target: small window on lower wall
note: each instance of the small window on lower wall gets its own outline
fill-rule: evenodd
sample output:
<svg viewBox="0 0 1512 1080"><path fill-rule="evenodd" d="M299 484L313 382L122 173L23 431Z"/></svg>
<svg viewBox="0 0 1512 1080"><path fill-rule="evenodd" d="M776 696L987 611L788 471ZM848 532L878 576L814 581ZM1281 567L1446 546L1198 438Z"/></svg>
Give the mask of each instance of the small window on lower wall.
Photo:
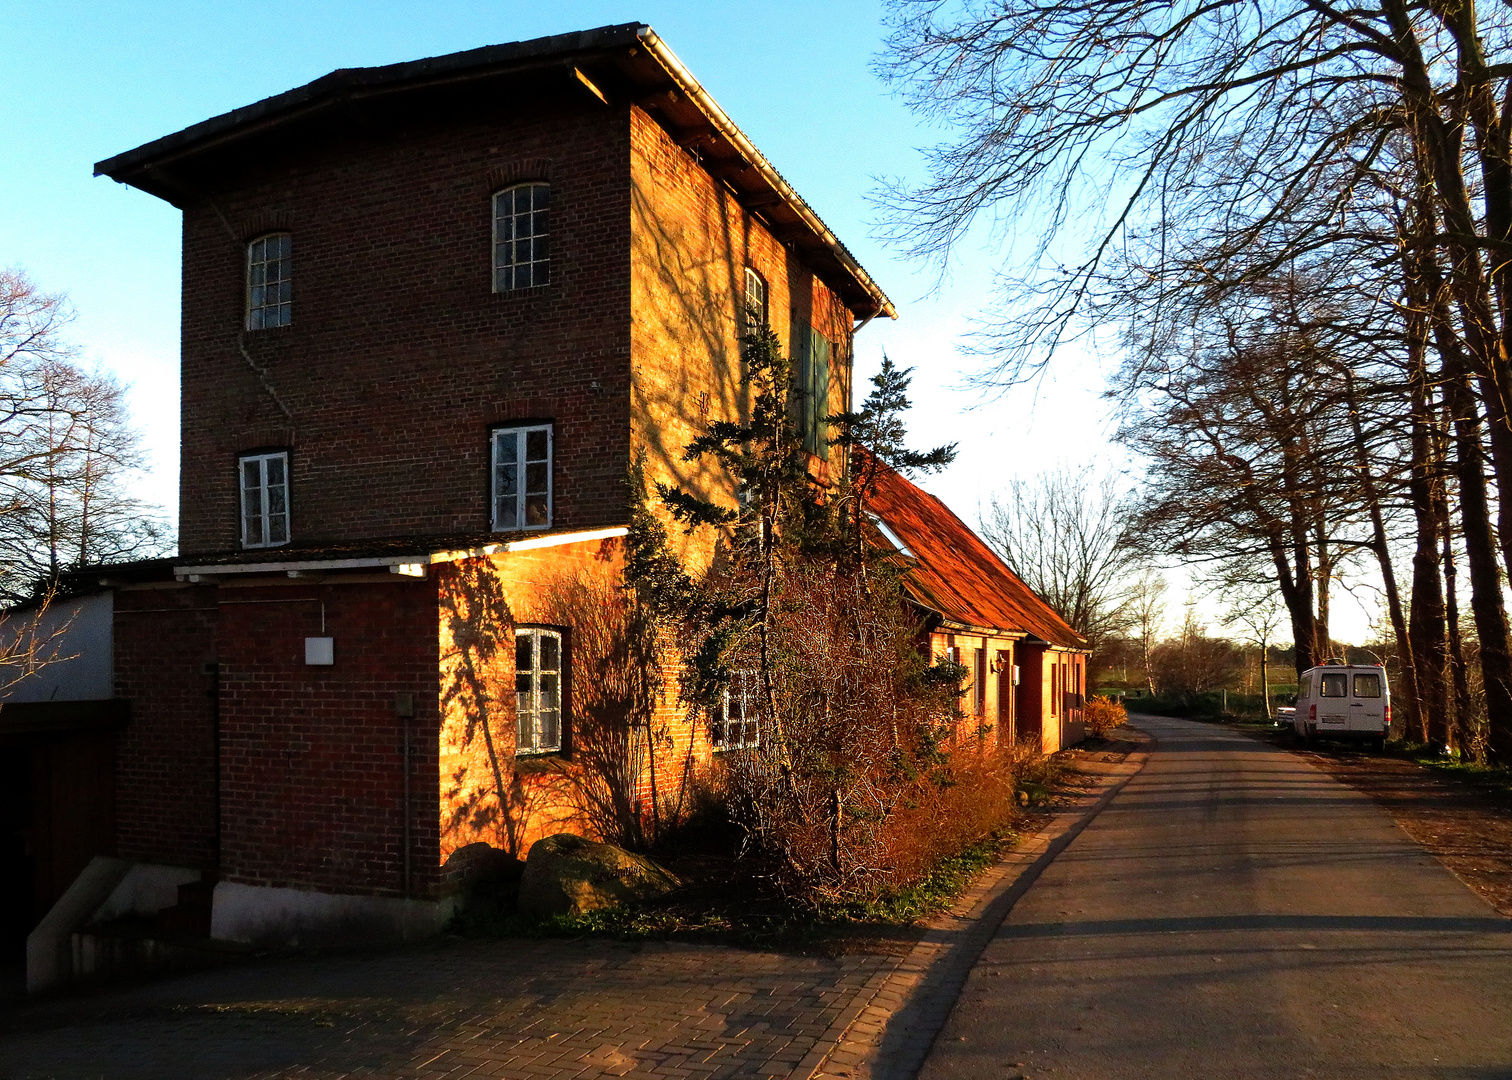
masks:
<svg viewBox="0 0 1512 1080"><path fill-rule="evenodd" d="M288 494L288 452L243 455L239 460L241 503L241 540L243 548L254 548L278 546L288 543L290 538Z"/></svg>
<svg viewBox="0 0 1512 1080"><path fill-rule="evenodd" d="M524 754L555 752L562 749L563 709L562 677L565 667L562 635L556 630L529 628L516 630L517 732L517 753Z"/></svg>
<svg viewBox="0 0 1512 1080"><path fill-rule="evenodd" d="M734 674L713 717L710 736L712 749L719 750L751 748L759 745L759 708L758 681L754 672L745 671Z"/></svg>

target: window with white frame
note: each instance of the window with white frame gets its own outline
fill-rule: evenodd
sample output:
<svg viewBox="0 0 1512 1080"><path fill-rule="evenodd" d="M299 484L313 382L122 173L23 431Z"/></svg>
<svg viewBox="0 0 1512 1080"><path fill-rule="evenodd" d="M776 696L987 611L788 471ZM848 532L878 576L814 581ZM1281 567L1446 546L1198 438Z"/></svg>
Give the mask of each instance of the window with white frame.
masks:
<svg viewBox="0 0 1512 1080"><path fill-rule="evenodd" d="M493 499L492 528L496 531L504 531L547 528L552 524L552 449L553 437L551 424L530 426L496 428L492 435Z"/></svg>
<svg viewBox="0 0 1512 1080"><path fill-rule="evenodd" d="M242 456L239 460L241 499L242 545L247 548L270 547L288 543L290 535L288 487L288 453L276 452Z"/></svg>
<svg viewBox="0 0 1512 1080"><path fill-rule="evenodd" d="M291 323L291 236L286 232L261 237L251 242L247 249L247 299L246 330L257 330L285 326Z"/></svg>
<svg viewBox="0 0 1512 1080"><path fill-rule="evenodd" d="M564 669L563 639L559 632L547 629L523 628L516 630L517 734L517 753L538 753L560 751L562 747L562 681Z"/></svg>
<svg viewBox="0 0 1512 1080"><path fill-rule="evenodd" d="M752 748L759 744L759 706L758 681L755 671L739 671L732 674L731 680L714 712L710 733L711 747L716 750Z"/></svg>
<svg viewBox="0 0 1512 1080"><path fill-rule="evenodd" d="M754 269L747 267L745 273L744 318L744 333L749 334L756 333L768 324L768 293L767 284L763 277Z"/></svg>
<svg viewBox="0 0 1512 1080"><path fill-rule="evenodd" d="M496 193L493 200L494 226L493 254L494 292L502 292L547 285L549 281L549 218L550 184L534 182L516 185Z"/></svg>

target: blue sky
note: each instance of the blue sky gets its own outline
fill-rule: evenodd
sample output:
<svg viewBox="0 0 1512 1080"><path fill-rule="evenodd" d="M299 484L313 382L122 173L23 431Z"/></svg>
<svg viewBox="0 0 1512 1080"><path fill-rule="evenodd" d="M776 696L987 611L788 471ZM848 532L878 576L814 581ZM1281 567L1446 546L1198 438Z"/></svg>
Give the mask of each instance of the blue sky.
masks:
<svg viewBox="0 0 1512 1080"><path fill-rule="evenodd" d="M858 376L874 373L883 351L916 370L912 426L919 446L959 440L962 454L949 471L924 483L974 526L979 505L1011 477L1091 455L1112 459L1096 362L1073 356L1057 366L1056 377L991 403L957 389L967 361L955 349L971 315L989 301L990 253L979 247L966 249L942 288L928 269L911 265L871 237L876 210L867 197L880 177L919 173L918 147L938 137L894 100L870 69L883 44L880 6L868 0L707 4L674 2L540 4L497 0L415 3L263 0L255 4L0 1L0 38L10 43L0 78L0 264L23 267L44 289L69 293L79 315L69 334L92 358L130 383L132 407L153 459L141 493L173 510L176 502L179 216L173 206L91 174L92 163L211 116L310 81L338 67L377 65L613 23L648 21L852 250L899 306L898 322L875 321L857 339Z"/></svg>

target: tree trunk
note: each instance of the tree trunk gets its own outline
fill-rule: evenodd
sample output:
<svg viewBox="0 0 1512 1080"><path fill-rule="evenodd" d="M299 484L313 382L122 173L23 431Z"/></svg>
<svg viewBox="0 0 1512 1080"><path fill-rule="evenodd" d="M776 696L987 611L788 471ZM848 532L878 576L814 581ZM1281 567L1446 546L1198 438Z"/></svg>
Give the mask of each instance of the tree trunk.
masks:
<svg viewBox="0 0 1512 1080"><path fill-rule="evenodd" d="M1461 519L1471 586L1471 605L1480 645L1480 663L1486 699L1487 721L1487 760L1494 764L1512 762L1512 651L1501 591L1500 567L1490 516L1485 479L1481 462L1482 436L1480 417L1461 372L1445 380L1446 395L1455 417L1455 468L1459 486Z"/></svg>
<svg viewBox="0 0 1512 1080"><path fill-rule="evenodd" d="M1435 446L1441 441L1432 418L1426 369L1420 349L1410 358L1411 416L1411 463L1408 486L1417 535L1412 564L1411 606L1408 633L1412 644L1419 708L1413 735L1421 742L1442 744L1448 739L1445 676L1448 660L1444 601L1439 561L1442 532L1446 531L1448 510L1441 473L1442 459Z"/></svg>
<svg viewBox="0 0 1512 1080"><path fill-rule="evenodd" d="M1453 693L1453 722L1448 724L1447 746L1450 742L1463 759L1472 757L1475 740L1473 704L1469 688L1467 665L1460 628L1456 577L1457 571L1454 555L1452 529L1446 528L1443 537L1443 566L1445 582L1447 632L1449 648L1449 668Z"/></svg>
<svg viewBox="0 0 1512 1080"><path fill-rule="evenodd" d="M1402 685L1399 697L1406 700L1406 722L1416 727L1421 724L1422 707L1419 694L1414 652L1408 631L1390 553L1379 494L1375 484L1355 391L1353 370L1345 366L1344 373L1346 406L1350 416L1351 432L1359 475L1360 493L1366 502L1371 522L1372 532L1369 546L1375 555L1382 578L1389 616L1396 644Z"/></svg>

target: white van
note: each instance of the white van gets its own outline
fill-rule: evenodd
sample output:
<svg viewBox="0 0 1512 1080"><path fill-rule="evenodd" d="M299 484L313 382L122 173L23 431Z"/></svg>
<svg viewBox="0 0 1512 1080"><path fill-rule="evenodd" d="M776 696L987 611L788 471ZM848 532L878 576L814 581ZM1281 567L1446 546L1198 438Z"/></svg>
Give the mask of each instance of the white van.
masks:
<svg viewBox="0 0 1512 1080"><path fill-rule="evenodd" d="M1325 738L1371 742L1379 751L1390 733L1391 707L1385 669L1379 665L1351 665L1338 662L1330 662L1304 671L1300 679L1293 724L1296 734L1310 744L1320 737Z"/></svg>

